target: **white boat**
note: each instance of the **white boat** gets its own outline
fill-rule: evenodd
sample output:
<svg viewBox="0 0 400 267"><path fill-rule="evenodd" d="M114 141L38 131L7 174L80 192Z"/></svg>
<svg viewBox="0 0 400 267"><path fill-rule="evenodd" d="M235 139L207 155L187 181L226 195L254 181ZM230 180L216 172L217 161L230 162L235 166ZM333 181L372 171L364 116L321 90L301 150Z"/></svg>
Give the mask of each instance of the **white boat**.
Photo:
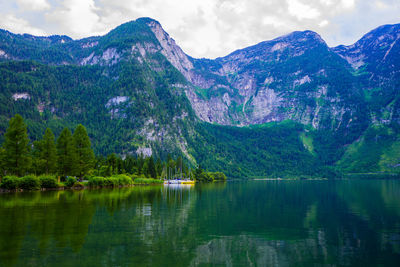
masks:
<svg viewBox="0 0 400 267"><path fill-rule="evenodd" d="M174 179L172 180L165 180L164 183L165 185L174 184L193 184L196 183L192 180L186 179L182 180L178 179Z"/></svg>

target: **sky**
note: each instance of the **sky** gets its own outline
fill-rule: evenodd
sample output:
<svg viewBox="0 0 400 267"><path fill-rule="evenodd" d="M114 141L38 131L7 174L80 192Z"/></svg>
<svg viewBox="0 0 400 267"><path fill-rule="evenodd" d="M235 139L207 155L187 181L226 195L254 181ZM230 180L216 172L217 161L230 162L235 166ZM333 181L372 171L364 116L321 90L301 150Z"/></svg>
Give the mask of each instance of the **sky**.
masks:
<svg viewBox="0 0 400 267"><path fill-rule="evenodd" d="M239 0L0 0L0 28L16 33L27 33L35 35L67 35L75 39L97 35L103 35L124 22L134 20L140 17L150 17L159 21L163 27L185 52L194 57L214 58L227 55L235 50L278 37L293 31L312 30L320 34L330 47L342 44L348 45L355 42L369 31L381 25L400 23L400 0Z"/></svg>

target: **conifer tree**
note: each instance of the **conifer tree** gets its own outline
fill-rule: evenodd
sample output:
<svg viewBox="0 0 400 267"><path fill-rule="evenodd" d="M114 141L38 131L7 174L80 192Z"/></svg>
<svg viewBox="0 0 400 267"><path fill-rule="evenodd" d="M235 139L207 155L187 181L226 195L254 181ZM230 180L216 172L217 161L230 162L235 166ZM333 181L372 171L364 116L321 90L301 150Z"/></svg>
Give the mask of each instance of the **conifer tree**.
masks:
<svg viewBox="0 0 400 267"><path fill-rule="evenodd" d="M161 176L163 168L162 162L159 157L158 159L157 157L156 163L155 163L157 175Z"/></svg>
<svg viewBox="0 0 400 267"><path fill-rule="evenodd" d="M64 128L57 140L58 172L61 176L65 177L69 175L73 175L76 169L76 153L74 144L71 131L67 128Z"/></svg>
<svg viewBox="0 0 400 267"><path fill-rule="evenodd" d="M151 156L148 161L148 173L151 178L155 178L155 179L157 178L157 174L155 165L154 161L153 156Z"/></svg>
<svg viewBox="0 0 400 267"><path fill-rule="evenodd" d="M14 174L20 176L24 174L31 165L30 149L29 144L29 139L27 133L27 127L22 118L18 113L9 121L9 127L6 131L4 144L5 154L4 162L6 170L11 174Z"/></svg>
<svg viewBox="0 0 400 267"><path fill-rule="evenodd" d="M86 129L83 125L79 124L76 128L73 134L73 138L74 144L76 151L76 157L77 161L76 168L76 174L81 180L84 175L88 173L89 170L93 167L94 163L94 154L91 148L91 143L87 133Z"/></svg>
<svg viewBox="0 0 400 267"><path fill-rule="evenodd" d="M111 153L113 154L108 155L107 160L107 164L111 171L111 174L116 174L117 172L117 157L115 153Z"/></svg>
<svg viewBox="0 0 400 267"><path fill-rule="evenodd" d="M1 181L1 176L2 178L5 174L5 149L2 147L0 147L0 183Z"/></svg>
<svg viewBox="0 0 400 267"><path fill-rule="evenodd" d="M51 130L47 128L44 135L42 141L41 139L39 148L40 152L40 163L42 171L47 174L51 173L55 173L57 168L57 152L55 142L55 137Z"/></svg>

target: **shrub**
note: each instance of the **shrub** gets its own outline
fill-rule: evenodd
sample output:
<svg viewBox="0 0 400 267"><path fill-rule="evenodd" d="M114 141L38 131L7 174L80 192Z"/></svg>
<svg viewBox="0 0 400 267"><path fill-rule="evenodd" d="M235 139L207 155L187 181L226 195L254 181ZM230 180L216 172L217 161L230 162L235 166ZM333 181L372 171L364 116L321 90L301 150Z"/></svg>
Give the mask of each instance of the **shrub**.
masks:
<svg viewBox="0 0 400 267"><path fill-rule="evenodd" d="M74 183L72 187L82 189L84 188L84 184L81 182L78 181Z"/></svg>
<svg viewBox="0 0 400 267"><path fill-rule="evenodd" d="M213 178L209 173L205 172L201 172L203 173L199 174L196 180L200 182L212 182L213 180Z"/></svg>
<svg viewBox="0 0 400 267"><path fill-rule="evenodd" d="M108 178L105 178L105 181L104 186L107 187L111 187L118 186L118 181L115 179L110 177L106 177Z"/></svg>
<svg viewBox="0 0 400 267"><path fill-rule="evenodd" d="M158 179L148 178L136 178L133 183L136 184L156 184L163 183L163 181Z"/></svg>
<svg viewBox="0 0 400 267"><path fill-rule="evenodd" d="M22 177L19 182L19 188L26 190L35 190L40 189L40 182L39 178L33 175L29 175Z"/></svg>
<svg viewBox="0 0 400 267"><path fill-rule="evenodd" d="M20 179L18 177L14 176L5 176L2 180L2 182L0 186L1 188L9 190L13 190L18 188L18 184Z"/></svg>
<svg viewBox="0 0 400 267"><path fill-rule="evenodd" d="M56 177L54 176L50 176L44 175L39 177L40 183L42 188L56 188L58 187L58 183Z"/></svg>
<svg viewBox="0 0 400 267"><path fill-rule="evenodd" d="M109 177L105 177L107 178L96 176L89 178L88 185L91 187L114 187L118 186L131 185L133 182L131 178L129 176L121 174L122 175L116 175Z"/></svg>
<svg viewBox="0 0 400 267"><path fill-rule="evenodd" d="M88 186L93 187L101 187L105 186L105 179L104 177L94 176L95 177L90 177L88 180Z"/></svg>
<svg viewBox="0 0 400 267"><path fill-rule="evenodd" d="M65 182L65 186L70 187L71 187L77 182L76 178L72 177L68 176L70 177L67 177Z"/></svg>
<svg viewBox="0 0 400 267"><path fill-rule="evenodd" d="M210 173L210 176L212 176L213 180L220 181L226 180L227 178L225 174L221 172L213 172L215 173Z"/></svg>
<svg viewBox="0 0 400 267"><path fill-rule="evenodd" d="M121 186L134 184L133 183L132 179L129 176L122 174L119 175L115 175L110 177L110 179L112 179L116 181L114 182L116 186Z"/></svg>

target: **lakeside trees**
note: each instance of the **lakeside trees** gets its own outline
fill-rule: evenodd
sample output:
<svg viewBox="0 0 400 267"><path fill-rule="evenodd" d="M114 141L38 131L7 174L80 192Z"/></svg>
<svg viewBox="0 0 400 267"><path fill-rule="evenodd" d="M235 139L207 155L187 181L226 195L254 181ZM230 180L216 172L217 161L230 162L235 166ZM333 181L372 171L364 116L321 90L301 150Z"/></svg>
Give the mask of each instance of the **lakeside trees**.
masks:
<svg viewBox="0 0 400 267"><path fill-rule="evenodd" d="M91 147L91 143L87 133L86 129L83 125L79 124L76 128L74 132L72 137L76 152L76 174L81 180L93 166L94 162L94 153Z"/></svg>
<svg viewBox="0 0 400 267"><path fill-rule="evenodd" d="M213 173L204 171L200 166L196 169L191 169L184 161L180 155L175 160L168 154L167 161L163 162L160 158L154 159L153 155L145 158L142 154L136 157L129 154L123 157L123 158L113 153L106 157L100 156L95 156L91 146L91 142L85 127L79 124L72 134L68 128L64 128L56 140L52 130L47 128L44 133L41 140L35 141L31 145L28 137L27 128L21 116L17 114L10 121L10 125L6 132L3 147L0 147L0 177L12 175L19 176L24 176L32 174L39 175L58 175L63 182L67 177L76 176L80 180L96 176L109 177L115 175L128 174L135 178L170 179L189 177L202 182L206 182L227 179L223 173Z"/></svg>
<svg viewBox="0 0 400 267"><path fill-rule="evenodd" d="M63 177L70 176L77 176L81 178L89 172L94 167L94 154L84 125L78 125L75 130L73 136L68 128L64 129L57 140L57 145L55 142L55 137L51 129L47 128L41 140L33 142L33 147L32 152L27 132L27 127L21 116L17 114L10 120L9 127L5 134L5 140L2 148L0 151L0 158L1 162L0 166L1 172L1 176L10 175L22 176L32 172L37 175L44 174L57 174Z"/></svg>
<svg viewBox="0 0 400 267"><path fill-rule="evenodd" d="M4 149L4 167L9 173L14 174L19 176L24 174L28 170L31 165L31 160L29 143L29 139L27 133L27 127L22 118L18 113L9 121L9 126L5 134L5 140L3 145Z"/></svg>

